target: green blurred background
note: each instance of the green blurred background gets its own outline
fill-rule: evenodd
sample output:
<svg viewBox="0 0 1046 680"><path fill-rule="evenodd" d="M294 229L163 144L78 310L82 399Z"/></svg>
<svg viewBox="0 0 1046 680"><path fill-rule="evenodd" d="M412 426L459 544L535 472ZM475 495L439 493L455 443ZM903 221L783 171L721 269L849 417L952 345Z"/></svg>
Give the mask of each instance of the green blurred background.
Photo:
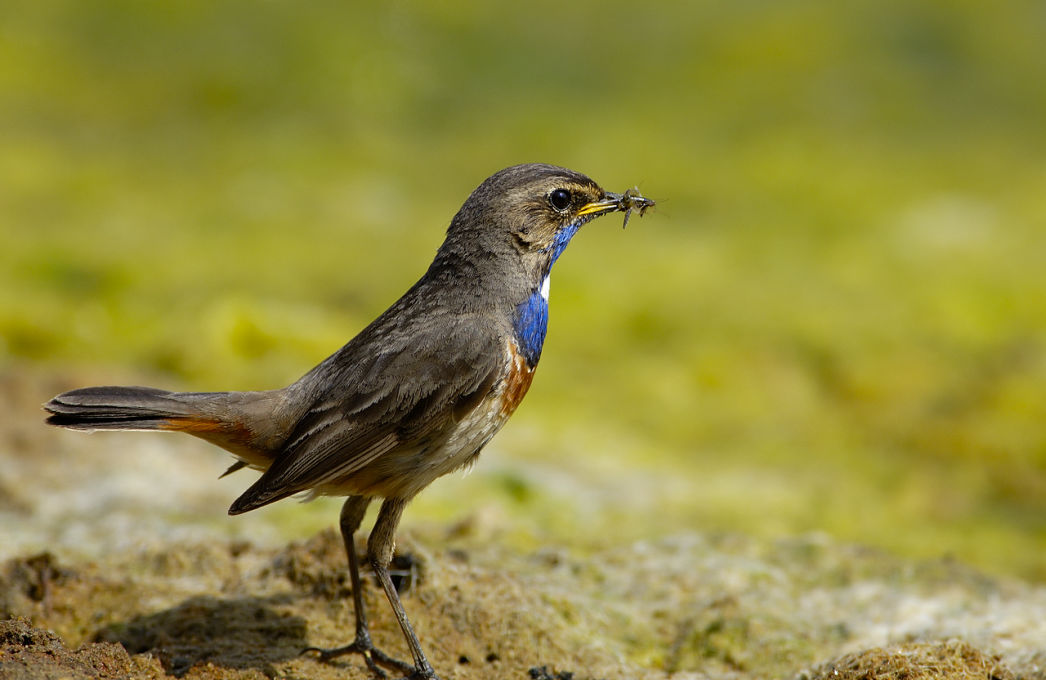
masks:
<svg viewBox="0 0 1046 680"><path fill-rule="evenodd" d="M556 268L550 335L531 396L470 477L439 482L413 505L407 519L453 523L484 507L504 514L523 548L550 540L582 550L692 529L776 536L816 530L916 557L952 554L993 571L1046 580L1046 7L1038 0L924 0L510 3L89 2L55 1L0 4L0 368L50 375L133 375L176 389L265 388L286 384L339 346L420 276L462 200L485 176L506 165L535 159L576 168L617 192L636 183L659 207L623 232L613 217L589 225Z"/></svg>

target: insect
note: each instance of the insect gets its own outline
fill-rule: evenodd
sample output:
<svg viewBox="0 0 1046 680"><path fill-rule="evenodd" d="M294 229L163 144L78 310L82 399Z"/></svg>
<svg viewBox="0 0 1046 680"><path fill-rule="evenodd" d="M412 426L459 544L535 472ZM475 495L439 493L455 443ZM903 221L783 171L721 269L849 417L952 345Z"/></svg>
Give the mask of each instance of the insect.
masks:
<svg viewBox="0 0 1046 680"><path fill-rule="evenodd" d="M621 194L618 203L619 209L624 211L623 230L627 225L631 214L633 210L638 210L639 216L642 217L647 209L652 207L657 203L652 199L643 197L640 193L638 187L632 187Z"/></svg>

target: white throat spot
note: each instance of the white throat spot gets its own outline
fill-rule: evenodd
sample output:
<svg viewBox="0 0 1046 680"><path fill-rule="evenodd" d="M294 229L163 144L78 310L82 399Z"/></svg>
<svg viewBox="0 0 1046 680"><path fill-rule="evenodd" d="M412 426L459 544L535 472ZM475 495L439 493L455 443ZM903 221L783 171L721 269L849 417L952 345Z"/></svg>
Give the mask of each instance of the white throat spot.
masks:
<svg viewBox="0 0 1046 680"><path fill-rule="evenodd" d="M550 275L546 275L542 281L540 289L540 295L547 303L549 299L550 285Z"/></svg>

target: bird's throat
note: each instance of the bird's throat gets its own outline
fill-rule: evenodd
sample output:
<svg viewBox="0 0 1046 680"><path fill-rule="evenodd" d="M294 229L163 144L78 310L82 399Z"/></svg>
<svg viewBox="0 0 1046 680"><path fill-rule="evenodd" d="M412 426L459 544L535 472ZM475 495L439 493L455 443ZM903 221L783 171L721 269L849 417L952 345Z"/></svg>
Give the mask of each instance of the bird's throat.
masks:
<svg viewBox="0 0 1046 680"><path fill-rule="evenodd" d="M546 274L539 287L532 291L525 301L517 305L514 321L515 342L528 367L532 370L538 363L547 329L548 315L548 300L550 284L550 276Z"/></svg>
<svg viewBox="0 0 1046 680"><path fill-rule="evenodd" d="M553 241L544 251L550 255L543 279L525 301L517 305L514 321L515 340L520 353L526 361L528 368L533 369L538 364L547 329L548 317L548 305L550 285L550 270L584 221L578 221L559 230L556 234Z"/></svg>

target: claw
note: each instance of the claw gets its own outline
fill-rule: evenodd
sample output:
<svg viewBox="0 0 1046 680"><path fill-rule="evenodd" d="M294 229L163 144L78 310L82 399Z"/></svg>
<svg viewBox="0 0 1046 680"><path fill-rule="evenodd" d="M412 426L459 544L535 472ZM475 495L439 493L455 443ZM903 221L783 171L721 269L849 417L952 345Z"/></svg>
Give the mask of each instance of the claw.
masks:
<svg viewBox="0 0 1046 680"><path fill-rule="evenodd" d="M349 654L360 654L368 668L376 677L383 680L388 677L382 667L402 673L407 677L414 678L418 671L414 666L394 658L369 644L357 640L350 644L342 647L328 649L311 646L302 650L301 655L314 652L318 654L318 660L325 663L329 662L338 657Z"/></svg>

